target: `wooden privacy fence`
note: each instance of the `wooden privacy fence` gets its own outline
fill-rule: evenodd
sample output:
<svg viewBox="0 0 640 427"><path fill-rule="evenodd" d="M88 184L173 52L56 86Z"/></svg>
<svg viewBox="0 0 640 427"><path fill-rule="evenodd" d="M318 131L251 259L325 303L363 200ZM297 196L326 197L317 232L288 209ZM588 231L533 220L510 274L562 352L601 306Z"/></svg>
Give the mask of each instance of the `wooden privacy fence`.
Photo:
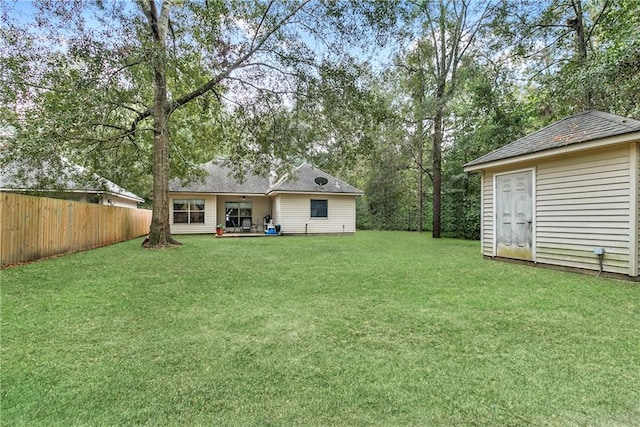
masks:
<svg viewBox="0 0 640 427"><path fill-rule="evenodd" d="M146 210L117 207L0 192L0 266L85 250L135 238L148 233L151 220L151 210Z"/></svg>

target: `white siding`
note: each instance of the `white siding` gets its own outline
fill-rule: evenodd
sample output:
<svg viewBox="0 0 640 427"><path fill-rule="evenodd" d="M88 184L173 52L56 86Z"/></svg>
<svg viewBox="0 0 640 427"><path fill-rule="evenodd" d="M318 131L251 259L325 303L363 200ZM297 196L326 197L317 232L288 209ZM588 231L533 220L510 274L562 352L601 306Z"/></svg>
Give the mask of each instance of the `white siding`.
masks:
<svg viewBox="0 0 640 427"><path fill-rule="evenodd" d="M169 198L170 204L170 214L171 234L211 234L215 233L216 225L216 196L199 194L179 193L181 194L170 194ZM173 224L173 199L205 199L205 220L204 224Z"/></svg>
<svg viewBox="0 0 640 427"><path fill-rule="evenodd" d="M482 182L482 202L481 200L482 216L481 222L482 228L481 232L482 248L482 253L486 256L494 256L494 244L493 240L494 236L493 229L494 220L493 199L493 174L488 172L484 172Z"/></svg>
<svg viewBox="0 0 640 427"><path fill-rule="evenodd" d="M594 247L605 247L604 271L629 274L630 237L636 232L630 233L630 203L629 190L630 176L629 145L571 155L541 163L537 167L536 197L537 235L537 262L598 270L598 258L593 252Z"/></svg>
<svg viewBox="0 0 640 427"><path fill-rule="evenodd" d="M124 198L114 195L107 195L102 197L102 204L110 206L130 208L137 209L139 204L134 200Z"/></svg>
<svg viewBox="0 0 640 427"><path fill-rule="evenodd" d="M323 233L355 233L355 196L346 195L342 196L334 195L311 195L283 194L276 197L274 205L274 223L281 225L281 231L286 234ZM310 218L310 199L328 199L328 218Z"/></svg>

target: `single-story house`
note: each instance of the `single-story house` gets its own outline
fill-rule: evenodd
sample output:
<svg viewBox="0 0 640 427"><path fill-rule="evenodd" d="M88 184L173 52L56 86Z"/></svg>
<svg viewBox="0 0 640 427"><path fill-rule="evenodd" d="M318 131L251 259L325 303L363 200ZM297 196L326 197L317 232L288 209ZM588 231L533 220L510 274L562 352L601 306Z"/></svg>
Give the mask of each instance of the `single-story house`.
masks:
<svg viewBox="0 0 640 427"><path fill-rule="evenodd" d="M561 120L476 159L464 165L464 171L479 172L481 176L481 251L484 256L522 260L565 268L614 273L637 278L639 274L640 240L639 218L640 204L640 121L600 111L586 111Z"/></svg>
<svg viewBox="0 0 640 427"><path fill-rule="evenodd" d="M62 160L66 167L63 172L54 174L48 170L46 164L38 171L31 170L25 171L23 166L11 163L0 170L0 191L9 192L18 192L61 199L138 209L138 204L143 203L144 199L112 182L95 174L89 172L81 166ZM41 183L47 181L46 185Z"/></svg>
<svg viewBox="0 0 640 427"><path fill-rule="evenodd" d="M279 226L279 231L285 234L309 234L354 233L356 229L356 197L365 194L360 190L306 163L276 181L274 175L263 176L249 172L242 180L238 180L231 169L221 160L214 160L203 165L206 174L203 180L184 185L177 179L171 181L169 187L171 232L175 234L215 233L217 224L222 224L227 232L242 231L243 224L251 224L250 231L263 233L270 223Z"/></svg>

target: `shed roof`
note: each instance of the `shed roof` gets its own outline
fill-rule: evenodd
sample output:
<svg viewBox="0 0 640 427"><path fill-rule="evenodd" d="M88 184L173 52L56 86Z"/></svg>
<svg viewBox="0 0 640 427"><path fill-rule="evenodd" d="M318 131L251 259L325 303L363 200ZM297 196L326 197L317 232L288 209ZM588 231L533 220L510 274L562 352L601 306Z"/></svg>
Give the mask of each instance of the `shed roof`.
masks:
<svg viewBox="0 0 640 427"><path fill-rule="evenodd" d="M265 195L275 192L346 194L363 195L362 191L344 182L317 168L305 163L298 167L275 183L270 183L269 177L263 176L250 172L245 175L243 180L238 179L231 168L225 165L224 160L218 159L207 163L202 166L206 174L202 180L198 180L185 185L178 179L171 180L169 187L171 192L234 194L261 194ZM321 185L315 182L316 177L326 178L327 184Z"/></svg>
<svg viewBox="0 0 640 427"><path fill-rule="evenodd" d="M545 127L540 130L521 138L482 156L464 165L466 167L473 166L544 151L552 149L634 132L640 131L640 121L634 119L596 110L592 110L579 113L561 120Z"/></svg>

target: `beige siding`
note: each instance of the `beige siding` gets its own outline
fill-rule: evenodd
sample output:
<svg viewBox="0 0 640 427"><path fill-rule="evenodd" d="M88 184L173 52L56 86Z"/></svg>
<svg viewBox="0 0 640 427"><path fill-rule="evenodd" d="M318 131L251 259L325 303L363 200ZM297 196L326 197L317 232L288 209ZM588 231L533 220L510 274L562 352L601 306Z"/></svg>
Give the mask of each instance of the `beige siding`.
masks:
<svg viewBox="0 0 640 427"><path fill-rule="evenodd" d="M300 234L329 233L355 233L355 196L302 195L292 194L281 194L276 199L274 214L274 222L281 225L282 233ZM310 203L310 199L328 199L328 218L310 218Z"/></svg>
<svg viewBox="0 0 640 427"><path fill-rule="evenodd" d="M181 194L170 194L170 212L171 234L202 234L215 233L216 224L216 196L199 194L179 193ZM173 224L173 199L205 199L205 220L204 224Z"/></svg>
<svg viewBox="0 0 640 427"><path fill-rule="evenodd" d="M635 167L631 169L636 176L630 179L635 179L636 189L636 210L635 225L632 226L635 228L635 234L636 259L635 272L630 273L633 275L638 275L640 271L640 204L640 143L634 142L630 144L633 146L632 153L635 151L635 158L636 162Z"/></svg>
<svg viewBox="0 0 640 427"><path fill-rule="evenodd" d="M593 252L594 247L605 247L604 271L629 274L630 222L630 203L629 190L630 176L629 145L619 147L582 154L574 154L539 164L537 168L536 196L536 219L537 262L590 269L598 269L598 261Z"/></svg>
<svg viewBox="0 0 640 427"><path fill-rule="evenodd" d="M263 232L264 221L264 217L271 214L271 202L269 198L265 197L257 197L253 198L253 206L252 215L254 223L257 224L258 230Z"/></svg>
<svg viewBox="0 0 640 427"><path fill-rule="evenodd" d="M494 236L493 229L494 220L493 199L493 174L488 172L483 172L482 193L483 198L481 203L482 207L482 228L481 232L482 246L482 253L486 256L494 256L494 245L493 240Z"/></svg>
<svg viewBox="0 0 640 427"><path fill-rule="evenodd" d="M281 224L282 222L281 220L282 216L281 211L282 213L282 196L279 195L274 197L273 202L273 210L272 215L274 224Z"/></svg>

